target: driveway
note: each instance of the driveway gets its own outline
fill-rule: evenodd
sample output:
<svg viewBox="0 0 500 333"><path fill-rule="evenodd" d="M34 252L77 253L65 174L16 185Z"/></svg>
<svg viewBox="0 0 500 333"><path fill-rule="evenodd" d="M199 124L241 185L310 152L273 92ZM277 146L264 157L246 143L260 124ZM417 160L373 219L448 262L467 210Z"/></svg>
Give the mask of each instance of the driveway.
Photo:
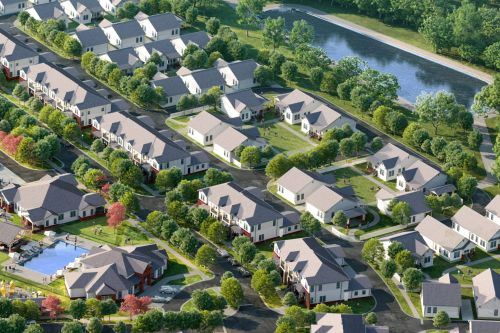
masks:
<svg viewBox="0 0 500 333"><path fill-rule="evenodd" d="M273 311L263 308L258 308L252 305L247 305L240 307L239 311L233 316L225 318L224 325L227 333L248 332L260 332L273 333L276 327L274 323L278 320L279 315Z"/></svg>

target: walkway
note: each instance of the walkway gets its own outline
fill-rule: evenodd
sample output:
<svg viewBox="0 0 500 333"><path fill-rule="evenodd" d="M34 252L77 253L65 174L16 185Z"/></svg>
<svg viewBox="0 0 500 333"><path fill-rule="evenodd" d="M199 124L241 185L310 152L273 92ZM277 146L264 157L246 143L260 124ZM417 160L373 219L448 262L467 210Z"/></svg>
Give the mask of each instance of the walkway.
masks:
<svg viewBox="0 0 500 333"><path fill-rule="evenodd" d="M472 320L474 319L473 314L473 312L471 302L469 299L462 299L461 304L461 316L463 321L467 321Z"/></svg>
<svg viewBox="0 0 500 333"><path fill-rule="evenodd" d="M302 140L307 142L314 147L315 147L319 144L317 143L311 139L306 135L302 133L300 133L291 128L290 127L290 126L282 122L277 122L277 126L278 126L288 131L294 135ZM292 152L296 152L294 151L291 151L288 153Z"/></svg>
<svg viewBox="0 0 500 333"><path fill-rule="evenodd" d="M485 116L474 116L474 122L473 127L482 134L483 141L479 149L484 166L487 173L487 177L480 181L479 185L480 189L494 185L498 182L496 178L493 174L493 169L495 165L495 161L496 157L493 151L493 145L485 120Z"/></svg>
<svg viewBox="0 0 500 333"><path fill-rule="evenodd" d="M348 167L352 167L358 164L361 164L366 162L367 161L366 157L362 157L354 160L344 160L337 162L333 165L317 170L318 173L327 173L335 170L342 169Z"/></svg>
<svg viewBox="0 0 500 333"><path fill-rule="evenodd" d="M360 236L360 240L365 240L376 237L382 236L386 234L395 233L393 232L404 230L416 224L408 224L406 225L398 225L390 227L379 229L372 232L367 233Z"/></svg>
<svg viewBox="0 0 500 333"><path fill-rule="evenodd" d="M412 313L412 316L415 318L420 318L420 316L417 309L415 307L413 303L407 293L402 283L395 278L393 276L392 280L396 285L405 299Z"/></svg>

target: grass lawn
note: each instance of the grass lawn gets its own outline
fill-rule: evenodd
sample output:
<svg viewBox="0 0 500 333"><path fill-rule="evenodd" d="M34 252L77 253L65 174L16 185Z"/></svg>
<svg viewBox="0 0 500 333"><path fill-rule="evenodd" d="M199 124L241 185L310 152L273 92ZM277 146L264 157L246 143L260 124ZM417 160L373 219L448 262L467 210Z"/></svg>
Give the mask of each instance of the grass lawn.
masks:
<svg viewBox="0 0 500 333"><path fill-rule="evenodd" d="M384 281L399 304L401 308L407 315L412 316L412 312L402 293L396 285L391 279L383 278Z"/></svg>
<svg viewBox="0 0 500 333"><path fill-rule="evenodd" d="M419 314L420 317L423 317L421 304L420 301L420 294L415 292L409 292L407 293L411 301Z"/></svg>
<svg viewBox="0 0 500 333"><path fill-rule="evenodd" d="M423 268L423 272L427 274L432 278L438 278L442 276L442 272L447 269L458 266L462 265L463 263L462 261L451 263L439 256L434 256L433 261L433 267ZM485 258L497 253L487 253L476 248L476 250L472 258L473 261ZM492 261L488 261L488 262L482 264L492 263ZM495 261L500 264L500 261L494 260Z"/></svg>
<svg viewBox="0 0 500 333"><path fill-rule="evenodd" d="M483 188L483 192L484 190L490 197L491 198L495 197L496 195L500 194L500 186L498 185L494 185L492 186L488 186L490 187Z"/></svg>
<svg viewBox="0 0 500 333"><path fill-rule="evenodd" d="M183 129L187 127L187 123L184 125L179 124L169 119L166 120L166 125L171 128L178 131L179 130Z"/></svg>
<svg viewBox="0 0 500 333"><path fill-rule="evenodd" d="M494 144L496 140L496 138L500 124L500 117L496 116L494 117L489 117L485 119L486 125L488 129L491 139L492 143Z"/></svg>
<svg viewBox="0 0 500 333"><path fill-rule="evenodd" d="M195 305L192 299L189 299L188 301L181 306L181 310L184 311L196 311L198 310ZM217 296L218 294L214 289L210 288L205 290L209 293L209 294L213 296Z"/></svg>
<svg viewBox="0 0 500 333"><path fill-rule="evenodd" d="M341 302L343 303L349 306L350 306L353 311L354 314L364 314L370 312L375 306L375 301L373 297L366 297L368 298L354 299L350 300Z"/></svg>
<svg viewBox="0 0 500 333"><path fill-rule="evenodd" d="M92 240L99 243L104 243L119 246L125 245L125 240L130 237L130 242L126 245L133 245L151 243L153 242L139 230L126 221L121 224L116 230L107 226L106 217L99 217L94 219L66 224L58 227L58 232L65 232ZM101 227L102 232L97 235L94 231L96 227Z"/></svg>
<svg viewBox="0 0 500 333"><path fill-rule="evenodd" d="M472 278L488 268L494 269L497 273L500 273L500 260L496 259L491 260L476 265L470 266L464 267L466 266L457 266L457 270L451 274L462 284L472 284ZM460 269L460 274L458 271Z"/></svg>
<svg viewBox="0 0 500 333"><path fill-rule="evenodd" d="M380 218L380 219L379 223L372 227L366 228L367 229L357 230L355 233L355 237L359 237L365 234L373 231L390 227L394 226L398 224L392 220L392 218L388 216L383 214L379 214ZM370 207L376 211L378 209L375 207Z"/></svg>
<svg viewBox="0 0 500 333"><path fill-rule="evenodd" d="M256 245L258 252L264 254L267 258L271 258L272 257L273 249L273 244L275 240L271 240L267 241L261 242L257 244ZM294 239L299 238L308 237L309 235L304 231L300 231L300 232L289 234L285 236L280 238L280 240Z"/></svg>
<svg viewBox="0 0 500 333"><path fill-rule="evenodd" d="M307 148L312 148L312 146L306 141L291 133L286 129L276 124L268 124L258 128L261 137L265 138L270 145L281 152ZM270 132L266 129L270 127Z"/></svg>
<svg viewBox="0 0 500 333"><path fill-rule="evenodd" d="M271 296L267 297L260 296L266 305L270 308L278 308L282 306L282 304L281 299L276 291Z"/></svg>
<svg viewBox="0 0 500 333"><path fill-rule="evenodd" d="M168 261L167 270L165 274L165 276L172 276L180 274L185 274L189 273L189 267L184 264L176 257L170 253L168 255L169 257Z"/></svg>
<svg viewBox="0 0 500 333"><path fill-rule="evenodd" d="M9 258L8 254L4 252L0 252L0 263L2 263L9 259Z"/></svg>
<svg viewBox="0 0 500 333"><path fill-rule="evenodd" d="M182 285L180 286L189 285L198 282L202 281L202 277L199 275L191 275L189 276L184 277L174 280L171 281L167 284L174 285Z"/></svg>
<svg viewBox="0 0 500 333"><path fill-rule="evenodd" d="M336 183L338 187L352 185L356 194L366 203L369 203L375 201L375 195L378 190L378 186L365 177L361 175L349 167L338 169L331 172L336 178Z"/></svg>
<svg viewBox="0 0 500 333"><path fill-rule="evenodd" d="M16 214L11 214L10 222L21 227L24 227L20 216Z"/></svg>
<svg viewBox="0 0 500 333"><path fill-rule="evenodd" d="M194 115L182 115L184 116L180 116L173 118L174 120L179 122L186 123L186 125L189 121Z"/></svg>

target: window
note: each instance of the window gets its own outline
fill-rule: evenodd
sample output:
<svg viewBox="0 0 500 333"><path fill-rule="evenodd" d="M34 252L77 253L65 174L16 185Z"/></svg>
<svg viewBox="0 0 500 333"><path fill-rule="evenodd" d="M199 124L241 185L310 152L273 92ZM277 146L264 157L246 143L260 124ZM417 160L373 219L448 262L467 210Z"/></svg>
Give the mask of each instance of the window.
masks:
<svg viewBox="0 0 500 333"><path fill-rule="evenodd" d="M366 294L366 290L362 290L362 295L365 295Z"/></svg>
<svg viewBox="0 0 500 333"><path fill-rule="evenodd" d="M59 220L63 220L64 218L64 214L59 214L58 218Z"/></svg>
<svg viewBox="0 0 500 333"><path fill-rule="evenodd" d="M322 303L326 301L326 296L320 296L319 298L319 302Z"/></svg>
<svg viewBox="0 0 500 333"><path fill-rule="evenodd" d="M314 287L312 284L310 287L310 291L313 292L314 291Z"/></svg>
<svg viewBox="0 0 500 333"><path fill-rule="evenodd" d="M71 211L70 213L70 217L75 217L76 215L76 211Z"/></svg>
<svg viewBox="0 0 500 333"><path fill-rule="evenodd" d="M496 247L497 241L493 241L491 242L490 243L490 248Z"/></svg>
<svg viewBox="0 0 500 333"><path fill-rule="evenodd" d="M389 170L388 176L391 177L394 175L394 171L392 169L390 172Z"/></svg>
<svg viewBox="0 0 500 333"><path fill-rule="evenodd" d="M437 312L437 307L433 307L433 313L436 314Z"/></svg>
<svg viewBox="0 0 500 333"><path fill-rule="evenodd" d="M432 307L427 307L426 310L427 313L432 313Z"/></svg>
<svg viewBox="0 0 500 333"><path fill-rule="evenodd" d="M301 196L301 200L305 199L304 198L304 193L302 193Z"/></svg>
<svg viewBox="0 0 500 333"><path fill-rule="evenodd" d="M460 256L460 252L459 251L455 251L453 254L454 259L455 258L459 258Z"/></svg>
<svg viewBox="0 0 500 333"><path fill-rule="evenodd" d="M273 220L273 226L276 226L276 220Z"/></svg>
<svg viewBox="0 0 500 333"><path fill-rule="evenodd" d="M48 227L49 225L49 220L46 220L45 222L45 226Z"/></svg>
<svg viewBox="0 0 500 333"><path fill-rule="evenodd" d="M300 200L300 195L297 195L297 201Z"/></svg>
<svg viewBox="0 0 500 333"><path fill-rule="evenodd" d="M290 232L291 231L291 227L288 227L288 231Z"/></svg>
<svg viewBox="0 0 500 333"><path fill-rule="evenodd" d="M258 225L258 230L261 230L261 224Z"/></svg>
<svg viewBox="0 0 500 333"><path fill-rule="evenodd" d="M354 291L354 296L358 296L358 291Z"/></svg>
<svg viewBox="0 0 500 333"><path fill-rule="evenodd" d="M485 246L485 242L486 241L482 240L481 239L480 244L483 248Z"/></svg>
<svg viewBox="0 0 500 333"><path fill-rule="evenodd" d="M258 241L263 241L264 239L264 234L260 234L262 235L259 235L258 239L260 240Z"/></svg>
<svg viewBox="0 0 500 333"><path fill-rule="evenodd" d="M340 287L340 282L337 282L336 284L336 288L339 289Z"/></svg>
<svg viewBox="0 0 500 333"><path fill-rule="evenodd" d="M322 285L318 285L318 291L322 291Z"/></svg>
<svg viewBox="0 0 500 333"><path fill-rule="evenodd" d="M494 312L494 316L498 316L498 309L495 309Z"/></svg>
<svg viewBox="0 0 500 333"><path fill-rule="evenodd" d="M429 257L425 257L424 259L424 263L429 263L431 261L431 257L427 256Z"/></svg>

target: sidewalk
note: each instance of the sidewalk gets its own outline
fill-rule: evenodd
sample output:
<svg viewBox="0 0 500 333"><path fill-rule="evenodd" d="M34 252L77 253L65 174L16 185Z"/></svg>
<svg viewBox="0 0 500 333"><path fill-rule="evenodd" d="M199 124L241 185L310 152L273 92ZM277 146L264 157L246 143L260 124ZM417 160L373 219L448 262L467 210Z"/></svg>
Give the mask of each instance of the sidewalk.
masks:
<svg viewBox="0 0 500 333"><path fill-rule="evenodd" d="M495 163L496 156L493 150L493 144L485 121L485 117L481 116L474 116L474 122L473 127L482 134L483 140L479 149L483 163L485 169L487 173L487 177L480 181L479 187L482 188L488 187L494 185L498 182L497 178L493 174L493 170Z"/></svg>
<svg viewBox="0 0 500 333"><path fill-rule="evenodd" d="M277 122L276 125L286 130L295 136L307 142L314 147L316 147L318 144L312 140L306 135L301 133L299 133L282 122Z"/></svg>
<svg viewBox="0 0 500 333"><path fill-rule="evenodd" d="M344 160L337 162L333 165L317 170L318 173L327 173L335 170L342 169L348 167L352 167L358 164L361 164L366 162L366 157L361 157L350 161L346 163L339 163L347 160Z"/></svg>
<svg viewBox="0 0 500 333"><path fill-rule="evenodd" d="M412 316L415 318L421 319L417 309L415 307L413 303L407 293L404 287L401 282L400 282L396 279L393 276L392 280L396 285L405 299L412 313Z"/></svg>

